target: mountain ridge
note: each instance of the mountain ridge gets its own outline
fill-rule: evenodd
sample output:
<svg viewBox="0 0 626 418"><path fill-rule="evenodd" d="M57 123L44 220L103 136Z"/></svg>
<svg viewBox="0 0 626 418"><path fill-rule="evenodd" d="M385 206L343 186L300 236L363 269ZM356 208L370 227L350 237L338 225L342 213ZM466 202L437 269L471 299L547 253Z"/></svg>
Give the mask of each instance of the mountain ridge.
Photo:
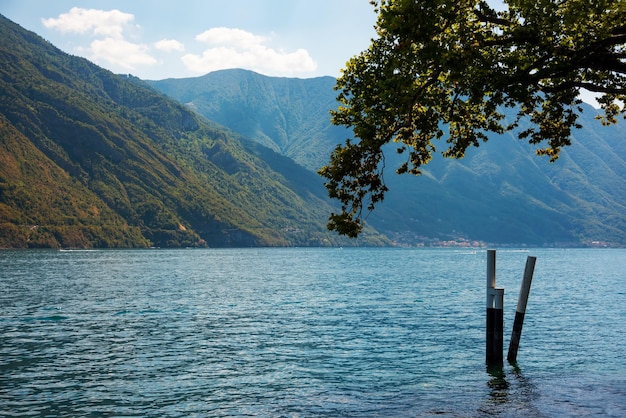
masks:
<svg viewBox="0 0 626 418"><path fill-rule="evenodd" d="M304 79L281 77L269 77L248 70L234 69L217 71L200 77L178 79L152 80L146 82L163 93L183 103L209 119L234 130L244 136L252 139L282 154L291 158L299 164L314 171L326 161L328 154L308 145L312 137L330 146L342 141L347 137L348 130L327 123L329 116L328 110L335 104L335 96L331 97L324 93L332 90L336 80L328 76ZM253 120L249 118L250 113L257 115ZM202 85L202 90L198 92L198 85Z"/></svg>

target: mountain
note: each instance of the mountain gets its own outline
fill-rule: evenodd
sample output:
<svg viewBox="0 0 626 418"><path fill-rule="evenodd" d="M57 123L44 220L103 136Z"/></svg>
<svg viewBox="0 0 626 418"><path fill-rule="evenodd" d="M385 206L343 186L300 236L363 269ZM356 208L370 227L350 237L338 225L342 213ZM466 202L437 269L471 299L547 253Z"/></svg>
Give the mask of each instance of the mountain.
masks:
<svg viewBox="0 0 626 418"><path fill-rule="evenodd" d="M292 160L209 121L134 77L116 75L85 60L65 54L35 34L0 16L0 248L55 247L129 247L339 245L355 244L326 231L325 225L330 207L317 175L295 164ZM389 241L372 231L359 244L380 245Z"/></svg>
<svg viewBox="0 0 626 418"><path fill-rule="evenodd" d="M163 93L187 105L209 119L227 127L272 149L281 154L291 158L299 164L311 170L315 171L326 163L331 150L349 136L349 131L342 127L335 126L329 123L329 110L336 108L337 104L333 90L336 80L331 77L323 77L307 79L267 77L247 70L234 69L217 71L197 78L171 79L147 82Z"/></svg>
<svg viewBox="0 0 626 418"><path fill-rule="evenodd" d="M560 245L626 245L626 127L623 122L616 126L605 127L595 120L596 110L587 105L581 117L583 129L573 131L572 146L562 150L561 158L552 164L534 154L534 149L510 134L491 136L488 142L468 151L464 160L451 160L437 157L425 168L423 176L396 175L393 171L401 162L391 146L386 154L388 171L385 178L391 189L384 201L367 219L367 223L401 243L410 244L449 241L479 240L497 244ZM327 77L312 79L295 79L267 77L245 70L223 70L195 78L148 81L152 86L203 115L276 150L313 171L327 163L330 152L350 134L345 128L331 126L329 111L337 107L334 79Z"/></svg>

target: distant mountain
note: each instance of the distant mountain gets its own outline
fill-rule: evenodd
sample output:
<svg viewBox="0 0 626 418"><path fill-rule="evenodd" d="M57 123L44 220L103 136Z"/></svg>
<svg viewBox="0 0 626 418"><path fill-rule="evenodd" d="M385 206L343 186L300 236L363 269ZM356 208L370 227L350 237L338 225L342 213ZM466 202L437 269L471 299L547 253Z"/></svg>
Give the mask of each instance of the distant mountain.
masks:
<svg viewBox="0 0 626 418"><path fill-rule="evenodd" d="M581 120L584 128L573 132L572 146L563 150L561 158L552 164L534 154L534 150L510 134L490 137L489 142L469 151L463 160L449 160L438 157L426 167L422 176L415 178L409 175L397 176L393 171L399 164L398 157L391 148L387 154L388 173L385 178L391 189L383 204L367 218L369 224L392 237L399 243L413 244L439 242L449 240L479 240L497 244L562 245L626 245L626 124L604 127L592 118L598 113L587 105ZM151 85L203 115L276 150L313 171L327 163L330 152L349 135L345 128L331 126L329 111L337 107L334 79L328 77L313 79L273 78L242 70L224 70L196 78L149 81Z"/></svg>
<svg viewBox="0 0 626 418"><path fill-rule="evenodd" d="M345 140L349 135L349 131L342 127L338 127L329 123L329 110L336 108L336 101L333 89L336 80L331 77L324 77L305 79L268 77L246 70L235 69L218 71L197 78L173 79L147 82L158 90L188 106L204 116L295 160L298 164L315 171L326 163L329 155L328 150Z"/></svg>
<svg viewBox="0 0 626 418"><path fill-rule="evenodd" d="M55 247L126 247L348 245L353 243L328 232L325 227L330 206L317 176L281 155L212 123L133 77L115 75L83 59L65 54L43 39L0 16L0 248ZM372 231L358 244L379 245L389 242Z"/></svg>

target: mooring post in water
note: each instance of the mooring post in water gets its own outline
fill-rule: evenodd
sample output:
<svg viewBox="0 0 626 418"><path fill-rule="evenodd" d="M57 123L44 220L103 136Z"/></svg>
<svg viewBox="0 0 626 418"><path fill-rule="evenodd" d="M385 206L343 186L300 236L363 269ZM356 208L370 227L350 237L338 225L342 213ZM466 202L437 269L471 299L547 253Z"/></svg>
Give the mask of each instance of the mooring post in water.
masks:
<svg viewBox="0 0 626 418"><path fill-rule="evenodd" d="M486 361L491 364L496 363L502 363L503 359L503 303L504 289L500 288L496 288L496 250L487 250L487 295L486 318Z"/></svg>
<svg viewBox="0 0 626 418"><path fill-rule="evenodd" d="M508 351L507 360L512 363L516 361L523 324L528 299L536 260L536 257L528 256L527 260L519 296L514 323Z"/></svg>

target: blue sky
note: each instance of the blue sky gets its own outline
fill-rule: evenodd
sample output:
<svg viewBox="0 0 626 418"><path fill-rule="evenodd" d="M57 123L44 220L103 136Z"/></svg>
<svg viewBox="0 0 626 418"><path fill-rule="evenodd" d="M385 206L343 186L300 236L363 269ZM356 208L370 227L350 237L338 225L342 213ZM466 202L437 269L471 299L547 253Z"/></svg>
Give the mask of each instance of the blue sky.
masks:
<svg viewBox="0 0 626 418"><path fill-rule="evenodd" d="M346 61L368 47L370 39L375 35L374 27L376 16L368 0L85 0L0 0L0 13L25 28L35 32L65 52L84 57L116 73L129 73L144 79L180 78L197 76L225 68L244 68L268 75L306 78L325 75L338 76Z"/></svg>
<svg viewBox="0 0 626 418"><path fill-rule="evenodd" d="M147 80L193 77L226 68L245 68L265 75L307 78L326 75L337 77L349 58L368 48L371 38L375 36L374 25L377 17L368 0L51 0L0 0L0 13L27 29L35 32L65 52L86 58L116 73L129 73ZM597 106L592 94L585 92L580 96L587 102ZM498 8L502 7L502 0L490 0Z"/></svg>

